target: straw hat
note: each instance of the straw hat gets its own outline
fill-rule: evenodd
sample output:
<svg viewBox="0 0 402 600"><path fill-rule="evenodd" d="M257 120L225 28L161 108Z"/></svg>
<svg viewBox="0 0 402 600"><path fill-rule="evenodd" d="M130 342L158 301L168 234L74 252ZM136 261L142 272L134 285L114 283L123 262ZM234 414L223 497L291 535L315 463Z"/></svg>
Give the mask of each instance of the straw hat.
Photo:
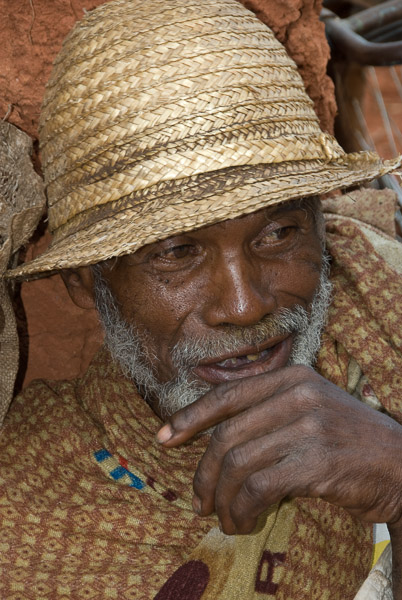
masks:
<svg viewBox="0 0 402 600"><path fill-rule="evenodd" d="M40 123L40 137L48 201L49 228L54 235L52 244L42 256L10 272L8 276L32 276L58 269L86 265L134 251L144 245L183 232L239 216L288 199L324 193L380 176L399 166L399 159L382 163L375 153L346 154L332 136L322 132L296 67L272 32L236 0L114 0L92 11L72 30L55 62L54 69L46 91Z"/></svg>

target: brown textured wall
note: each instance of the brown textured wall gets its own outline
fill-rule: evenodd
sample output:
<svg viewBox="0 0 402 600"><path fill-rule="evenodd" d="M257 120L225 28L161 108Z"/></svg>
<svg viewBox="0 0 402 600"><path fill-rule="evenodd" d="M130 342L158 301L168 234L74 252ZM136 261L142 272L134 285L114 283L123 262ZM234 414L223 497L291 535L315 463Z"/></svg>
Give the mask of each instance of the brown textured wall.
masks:
<svg viewBox="0 0 402 600"><path fill-rule="evenodd" d="M336 112L333 83L326 74L327 63L330 57L330 50L325 38L324 25L318 20L322 4L321 0L240 0L242 4L257 14L259 18L271 28L280 42L284 44L289 54L298 66L308 93L313 100L323 129L333 134L333 125Z"/></svg>
<svg viewBox="0 0 402 600"><path fill-rule="evenodd" d="M0 0L0 118L6 118L36 139L38 119L45 83L49 76L52 62L60 47L63 39L76 20L82 17L84 9L89 10L101 4L103 0ZM84 371L101 338L94 311L86 311L76 308L69 299L59 276L54 276L46 279L23 284L21 292L28 323L29 353L25 382L37 377L55 378L76 376ZM314 101L323 128L332 131L335 108L332 84L325 74L329 52L322 25L318 19L321 2L314 0L241 0L246 7L256 12L260 19L272 28L300 68L308 92ZM49 243L46 236L30 246L27 253L28 259L38 254Z"/></svg>
<svg viewBox="0 0 402 600"><path fill-rule="evenodd" d="M6 117L8 121L18 126L36 140L39 114L45 85L51 70L52 63L61 46L62 41L75 22L83 16L83 10L91 10L106 0L0 0L0 118ZM28 342L28 356L25 383L37 377L54 378L71 378L83 372L101 340L95 312L78 309L70 300L59 275L22 285L21 294L27 319L28 339L24 335L22 363L25 369L25 347ZM28 248L27 259L39 254L46 246L49 240L47 235Z"/></svg>

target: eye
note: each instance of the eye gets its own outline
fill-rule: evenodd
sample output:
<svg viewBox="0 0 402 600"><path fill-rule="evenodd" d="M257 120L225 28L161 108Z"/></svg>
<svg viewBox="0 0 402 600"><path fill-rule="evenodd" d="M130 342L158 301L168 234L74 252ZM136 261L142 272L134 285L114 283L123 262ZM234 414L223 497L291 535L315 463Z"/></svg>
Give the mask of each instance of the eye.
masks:
<svg viewBox="0 0 402 600"><path fill-rule="evenodd" d="M193 246L189 244L182 244L168 248L164 250L160 253L155 256L168 259L183 259L187 257L192 254Z"/></svg>
<svg viewBox="0 0 402 600"><path fill-rule="evenodd" d="M157 270L166 271L177 271L189 268L199 262L201 249L198 244L188 243L174 243L174 241L167 241L159 244L149 256L149 264Z"/></svg>
<svg viewBox="0 0 402 600"><path fill-rule="evenodd" d="M277 244L283 241L291 239L296 232L298 227L291 225L287 226L278 226L274 227L267 231L265 231L256 244L256 248L261 246Z"/></svg>

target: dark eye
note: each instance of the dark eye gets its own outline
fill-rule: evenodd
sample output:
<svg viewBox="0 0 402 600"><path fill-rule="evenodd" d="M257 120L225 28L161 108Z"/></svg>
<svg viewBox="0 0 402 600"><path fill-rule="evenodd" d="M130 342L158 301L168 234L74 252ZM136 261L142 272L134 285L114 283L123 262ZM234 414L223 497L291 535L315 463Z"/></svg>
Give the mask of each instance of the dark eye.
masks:
<svg viewBox="0 0 402 600"><path fill-rule="evenodd" d="M258 247L266 244L274 244L284 240L294 234L297 228L293 226L285 226L283 227L277 227L266 232L263 235L258 242Z"/></svg>
<svg viewBox="0 0 402 600"><path fill-rule="evenodd" d="M152 253L150 260L155 269L165 271L174 271L188 268L192 266L197 262L200 253L200 249L197 244L187 243L182 244L166 243L160 244L157 252Z"/></svg>
<svg viewBox="0 0 402 600"><path fill-rule="evenodd" d="M163 257L169 259L175 258L176 259L182 259L187 257L191 254L192 250L192 246L188 244L184 244L182 245L178 245L171 248L166 249L161 255Z"/></svg>
<svg viewBox="0 0 402 600"><path fill-rule="evenodd" d="M274 232L276 234L276 238L279 240L285 239L285 238L293 233L295 229L293 226L289 226L285 227L282 227L278 229Z"/></svg>

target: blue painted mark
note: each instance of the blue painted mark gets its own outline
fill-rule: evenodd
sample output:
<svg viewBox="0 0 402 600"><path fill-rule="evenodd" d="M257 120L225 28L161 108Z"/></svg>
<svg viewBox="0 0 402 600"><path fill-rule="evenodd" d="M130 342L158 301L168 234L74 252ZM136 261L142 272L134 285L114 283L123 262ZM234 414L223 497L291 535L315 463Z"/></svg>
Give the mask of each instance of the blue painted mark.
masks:
<svg viewBox="0 0 402 600"><path fill-rule="evenodd" d="M143 489L145 487L145 483L138 477L122 466L117 466L109 472L110 476L115 480L119 480L126 475L128 475L131 481L129 486L139 490ZM113 456L111 453L105 449L101 449L93 453L97 461L97 462L101 462Z"/></svg>
<svg viewBox="0 0 402 600"><path fill-rule="evenodd" d="M113 479L117 480L121 478L125 475L129 473L128 472L124 467L120 466L118 466L110 472L110 474Z"/></svg>
<svg viewBox="0 0 402 600"><path fill-rule="evenodd" d="M100 462L112 456L106 449L102 449L95 452L94 451L94 455L97 461Z"/></svg>
<svg viewBox="0 0 402 600"><path fill-rule="evenodd" d="M131 487L133 487L139 490L145 487L145 483L139 478L130 472L127 471L128 474L132 482L130 486Z"/></svg>

